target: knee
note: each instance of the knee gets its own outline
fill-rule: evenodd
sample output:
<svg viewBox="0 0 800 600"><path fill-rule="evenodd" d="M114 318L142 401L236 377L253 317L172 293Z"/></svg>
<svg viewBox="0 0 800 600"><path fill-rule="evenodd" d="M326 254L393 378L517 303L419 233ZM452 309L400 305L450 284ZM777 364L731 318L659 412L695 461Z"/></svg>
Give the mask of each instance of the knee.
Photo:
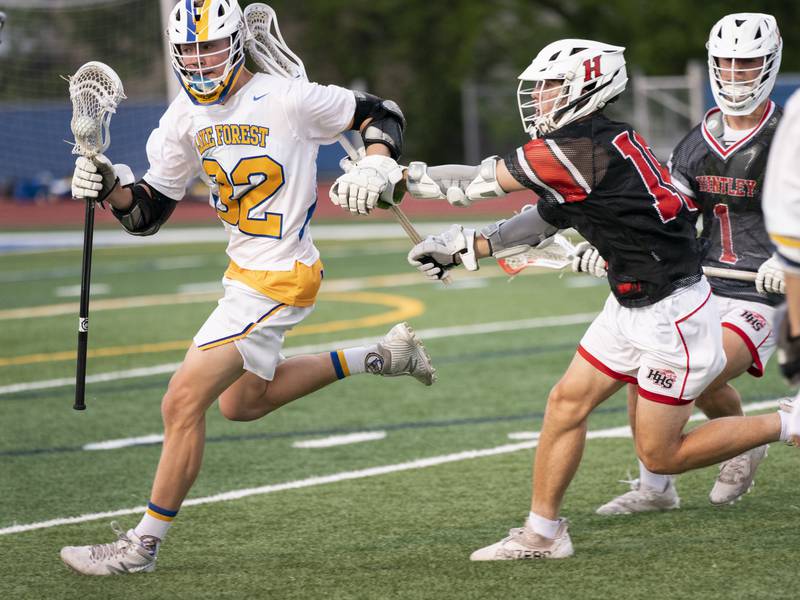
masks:
<svg viewBox="0 0 800 600"><path fill-rule="evenodd" d="M206 407L204 401L189 384L173 378L170 382L167 391L162 400L161 407L162 419L166 428L188 428L193 426L202 418Z"/></svg>
<svg viewBox="0 0 800 600"><path fill-rule="evenodd" d="M637 447L637 453L639 458L647 470L655 474L670 475L682 472L679 464L666 452L660 449Z"/></svg>
<svg viewBox="0 0 800 600"><path fill-rule="evenodd" d="M243 422L254 421L267 414L262 411L256 411L251 408L246 406L241 403L227 399L221 398L219 404L220 412L225 419L232 421Z"/></svg>
<svg viewBox="0 0 800 600"><path fill-rule="evenodd" d="M548 397L547 406L547 412L549 416L562 420L579 422L587 418L592 408L591 402L582 394L577 393L567 385L559 382L552 388Z"/></svg>

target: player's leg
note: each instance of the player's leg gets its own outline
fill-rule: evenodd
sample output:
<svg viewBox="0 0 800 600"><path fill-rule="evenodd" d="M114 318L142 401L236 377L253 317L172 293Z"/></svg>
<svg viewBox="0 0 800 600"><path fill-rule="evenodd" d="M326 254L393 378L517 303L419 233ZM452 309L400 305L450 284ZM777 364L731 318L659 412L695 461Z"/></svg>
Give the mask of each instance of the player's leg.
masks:
<svg viewBox="0 0 800 600"><path fill-rule="evenodd" d="M606 516L669 510L680 508L680 499L676 489L673 476L654 473L648 470L642 461L637 457L639 469L639 477L632 480L621 480L620 483L629 484L630 490L614 498L597 509L595 513ZM635 432L636 406L638 398L638 385L628 384L627 389L628 415L632 432L635 439Z"/></svg>
<svg viewBox="0 0 800 600"><path fill-rule="evenodd" d="M391 377L409 375L426 385L431 385L437 377L426 349L411 327L404 323L397 324L381 339L370 345L353 347L322 354L297 356L279 361L268 358L265 365L266 350L271 348L276 359L281 346L286 323L285 319L272 328L263 328L258 331L258 348L254 348L254 340L236 342L244 356L248 371L220 396L220 410L226 418L245 421L257 419L298 398L302 397L343 378L364 373Z"/></svg>
<svg viewBox="0 0 800 600"><path fill-rule="evenodd" d="M533 477L533 495L530 514L523 527L510 530L509 535L496 543L476 551L471 556L471 561L553 558L563 558L572 555L573 551L565 520L558 517L563 497L580 463L585 443L588 416L595 407L622 387L623 382L599 370L579 353L576 353L565 374L550 392L534 460Z"/></svg>
<svg viewBox="0 0 800 600"><path fill-rule="evenodd" d="M207 409L225 388L242 375L242 359L234 345L224 345L202 352L193 343L182 364L172 378L162 401L162 414L164 425L164 442L147 510L137 527L124 533L113 524L119 540L109 544L62 548L61 559L74 570L86 575L103 575L153 571L158 548L196 477L201 465L205 438L205 414Z"/></svg>
<svg viewBox="0 0 800 600"><path fill-rule="evenodd" d="M770 306L738 299L717 297L717 302L721 309L723 332L723 344L727 360L725 369L698 398L697 405L709 419L727 416L742 416L741 398L738 392L729 382L747 371L758 378L762 375L765 366L775 349L776 341L772 326L776 309ZM756 470L767 453L767 446L763 445L747 451L723 463L709 495L710 502L716 506L735 502L753 487Z"/></svg>
<svg viewBox="0 0 800 600"><path fill-rule="evenodd" d="M630 490L599 507L596 512L602 515L617 515L677 509L681 506L673 475L652 473L639 458L639 478L629 482L631 486ZM745 371L753 362L749 349L738 335L730 329L723 328L723 345L727 360L724 370L697 400L697 405L710 419L722 416L742 416L739 393L727 382ZM743 493L737 491L749 477L748 486L766 448L759 447L728 461L728 467L718 480L710 496L713 503L731 502ZM638 396L638 388L630 385L629 394L629 416L635 422L635 409ZM635 423L632 427L635 432Z"/></svg>
<svg viewBox="0 0 800 600"><path fill-rule="evenodd" d="M640 396L637 407L637 452L648 468L655 473L674 474L719 463L752 448L781 439L783 418L780 414L773 413L746 417L728 417L712 420L683 434L683 429L691 412L691 405L675 406L650 401Z"/></svg>

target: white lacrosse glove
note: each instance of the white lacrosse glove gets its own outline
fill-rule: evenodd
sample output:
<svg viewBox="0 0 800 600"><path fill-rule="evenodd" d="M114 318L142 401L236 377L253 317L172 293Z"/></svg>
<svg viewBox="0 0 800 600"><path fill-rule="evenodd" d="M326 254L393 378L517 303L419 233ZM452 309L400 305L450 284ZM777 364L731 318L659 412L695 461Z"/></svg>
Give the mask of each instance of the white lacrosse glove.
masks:
<svg viewBox="0 0 800 600"><path fill-rule="evenodd" d="M774 255L760 265L755 281L755 285L758 292L762 294L772 293L781 294L785 294L785 287L784 272L779 259Z"/></svg>
<svg viewBox="0 0 800 600"><path fill-rule="evenodd" d="M429 236L424 240L413 247L408 254L408 262L420 271L431 281L437 281L443 278L448 270L461 262L467 270L475 271L479 268L475 254L475 230L465 228L460 225L453 225L445 231L437 235Z"/></svg>
<svg viewBox="0 0 800 600"><path fill-rule="evenodd" d="M607 264L597 249L588 242L584 241L576 246L575 252L572 264L572 269L575 273L580 272L587 273L598 278L603 278L607 276Z"/></svg>
<svg viewBox="0 0 800 600"><path fill-rule="evenodd" d="M386 156L372 155L365 157L354 163L341 164L347 171L338 178L330 189L329 196L332 202L342 208L351 212L365 215L375 208L379 201L385 202L390 205L395 203L393 197L395 185L403 179L403 169L396 161Z"/></svg>
<svg viewBox="0 0 800 600"><path fill-rule="evenodd" d="M120 164L113 165L104 155L100 154L91 159L82 156L77 158L72 183L72 197L79 199L91 199L102 203L118 183L123 186L134 184L134 176L128 165Z"/></svg>

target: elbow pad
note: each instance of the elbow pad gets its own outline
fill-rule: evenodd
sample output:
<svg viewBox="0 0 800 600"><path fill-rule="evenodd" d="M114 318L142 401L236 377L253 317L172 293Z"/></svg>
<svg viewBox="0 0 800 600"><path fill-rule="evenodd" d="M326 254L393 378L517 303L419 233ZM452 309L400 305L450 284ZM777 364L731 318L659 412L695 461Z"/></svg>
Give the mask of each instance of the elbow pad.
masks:
<svg viewBox="0 0 800 600"><path fill-rule="evenodd" d="M132 186L133 202L130 208L126 211L118 211L112 207L112 212L126 230L133 235L142 236L147 236L155 234L172 213L177 205L176 201L171 199L140 181Z"/></svg>
<svg viewBox="0 0 800 600"><path fill-rule="evenodd" d="M518 214L507 220L502 220L481 229L481 233L489 242L493 256L499 258L510 256L538 246L545 240L557 233L559 229L543 219L536 206L528 205Z"/></svg>
<svg viewBox="0 0 800 600"><path fill-rule="evenodd" d="M391 100L384 100L374 95L354 90L356 101L356 108L353 121L353 130L360 130L365 147L377 143L387 146L393 159L397 160L402 153L403 143L403 133L406 123L403 113L397 104ZM365 128L361 130L363 124L368 118L372 119Z"/></svg>

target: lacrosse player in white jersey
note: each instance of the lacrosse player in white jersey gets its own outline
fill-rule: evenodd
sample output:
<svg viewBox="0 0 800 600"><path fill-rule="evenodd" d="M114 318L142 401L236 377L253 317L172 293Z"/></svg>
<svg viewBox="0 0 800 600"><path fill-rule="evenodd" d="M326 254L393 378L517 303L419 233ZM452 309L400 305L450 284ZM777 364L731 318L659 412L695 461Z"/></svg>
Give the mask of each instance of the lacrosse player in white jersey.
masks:
<svg viewBox="0 0 800 600"><path fill-rule="evenodd" d="M316 204L316 158L319 145L350 129L361 130L367 154L353 166L348 177L379 194L390 193L402 144L403 115L394 103L334 86L322 86L303 79L249 72L245 67L245 49L251 33L236 0L181 0L170 13L168 31L172 65L185 91L173 101L148 140L149 171L137 182L126 165L113 165L103 156L77 159L73 183L73 197L108 202L123 227L134 235L152 235L167 220L193 177L200 176L210 188L212 204L229 235L227 254L231 260L223 278L224 296L196 336L163 399L164 442L147 509L138 525L126 532L112 524L119 538L114 543L62 548L61 559L79 574L102 575L151 571L155 568L157 551L200 469L204 444L205 412L218 397L221 414L234 421L256 420L289 402L352 374L369 373L387 376L409 375L429 386L436 378L425 348L406 323L396 325L379 341L371 345L285 359L280 353L285 333L311 313L322 278L322 264L308 227Z"/></svg>
<svg viewBox="0 0 800 600"><path fill-rule="evenodd" d="M800 91L796 91L788 101L782 121L777 130L770 152L765 180L764 207L767 229L777 248L778 256L785 273L787 309L779 331L779 347L778 358L783 374L795 385L800 383L800 168ZM794 401L789 426L791 441L796 445L800 445L800 393Z"/></svg>
<svg viewBox="0 0 800 600"><path fill-rule="evenodd" d="M702 265L719 270L732 270L752 272L756 283L719 277L708 277L720 312L727 365L724 370L697 399L696 405L709 419L743 415L740 393L728 382L747 372L759 378L776 347L775 316L783 301L783 273L766 230L762 208L763 184L768 152L783 111L769 98L781 64L782 42L775 17L759 13L737 13L724 16L711 29L707 45L710 83L717 105L676 145L669 162L673 183L693 202L702 218L702 237L710 244ZM631 481L631 490L598 507L597 514L614 515L677 509L681 503L672 476L651 473L639 460L639 478ZM709 502L718 506L734 503L752 488L757 467L766 455L766 445L748 451L720 465L719 474L709 494ZM605 277L605 262L596 249L583 242L573 263L573 270ZM635 422L635 389L628 390L631 423Z"/></svg>
<svg viewBox="0 0 800 600"><path fill-rule="evenodd" d="M715 464L767 442L787 438L788 412L715 420L684 433L695 399L725 367L721 328L709 285L701 270L702 247L696 235L689 207L643 139L630 125L610 120L601 110L625 90L627 80L623 48L589 40L556 41L543 49L519 78L518 100L523 126L533 139L503 158L491 156L478 167L410 165L407 173L408 189L417 197L463 203L502 196L514 190L531 189L540 196L536 207L477 231L457 225L416 245L407 257L431 281L458 265L477 271L481 257L509 257L544 245L558 230L573 226L609 259L608 280L611 291L604 308L585 333L569 367L550 392L535 457L531 509L523 527L511 529L508 536L471 554L472 561L567 558L574 552L566 520L559 516L563 498L581 459L591 410L628 383L638 383L636 449L652 472L675 473Z"/></svg>

